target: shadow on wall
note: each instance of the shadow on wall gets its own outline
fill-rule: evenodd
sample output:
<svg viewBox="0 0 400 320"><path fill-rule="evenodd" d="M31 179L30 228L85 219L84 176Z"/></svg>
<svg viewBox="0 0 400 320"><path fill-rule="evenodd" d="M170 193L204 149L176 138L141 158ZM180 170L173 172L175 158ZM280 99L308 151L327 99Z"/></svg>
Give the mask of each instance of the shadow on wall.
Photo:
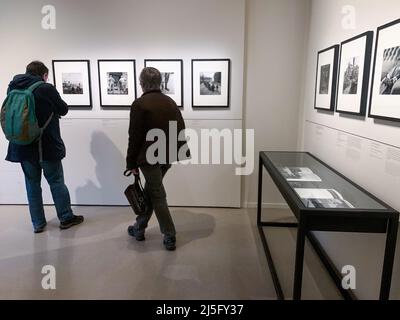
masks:
<svg viewBox="0 0 400 320"><path fill-rule="evenodd" d="M124 190L130 182L127 178L122 175L125 167L125 157L116 146L113 142L104 132L97 131L92 134L91 146L90 146L92 155L96 162L95 172L97 177L98 185L89 179L84 186L77 188L76 195L77 203L81 205L129 205L124 197Z"/></svg>

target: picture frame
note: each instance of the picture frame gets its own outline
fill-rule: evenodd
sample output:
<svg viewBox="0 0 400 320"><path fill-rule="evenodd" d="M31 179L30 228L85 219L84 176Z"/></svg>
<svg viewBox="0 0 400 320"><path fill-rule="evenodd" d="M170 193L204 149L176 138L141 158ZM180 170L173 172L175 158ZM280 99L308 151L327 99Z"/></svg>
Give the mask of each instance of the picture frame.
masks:
<svg viewBox="0 0 400 320"><path fill-rule="evenodd" d="M337 89L336 112L346 114L365 116L366 114L368 98L371 62L374 31L368 31L341 43L340 51L339 76Z"/></svg>
<svg viewBox="0 0 400 320"><path fill-rule="evenodd" d="M159 70L162 74L162 78L161 91L173 99L179 108L183 108L184 102L183 71L183 59L144 59L144 67L153 67Z"/></svg>
<svg viewBox="0 0 400 320"><path fill-rule="evenodd" d="M92 103L91 79L90 68L90 60L52 60L53 74L54 85L58 91L62 99L68 104L69 108L84 109L92 109Z"/></svg>
<svg viewBox="0 0 400 320"><path fill-rule="evenodd" d="M101 108L130 108L132 104L137 98L136 69L136 60L132 59L98 59L98 66L99 87L100 103Z"/></svg>
<svg viewBox="0 0 400 320"><path fill-rule="evenodd" d="M377 30L374 63L370 97L370 106L368 116L371 118L393 121L400 121L400 19L381 26Z"/></svg>
<svg viewBox="0 0 400 320"><path fill-rule="evenodd" d="M339 49L339 45L334 45L330 47L325 49L318 52L317 61L315 92L314 109L321 110L330 111L334 111L336 102L337 84L338 67Z"/></svg>
<svg viewBox="0 0 400 320"><path fill-rule="evenodd" d="M192 108L230 108L230 80L231 59L192 59Z"/></svg>

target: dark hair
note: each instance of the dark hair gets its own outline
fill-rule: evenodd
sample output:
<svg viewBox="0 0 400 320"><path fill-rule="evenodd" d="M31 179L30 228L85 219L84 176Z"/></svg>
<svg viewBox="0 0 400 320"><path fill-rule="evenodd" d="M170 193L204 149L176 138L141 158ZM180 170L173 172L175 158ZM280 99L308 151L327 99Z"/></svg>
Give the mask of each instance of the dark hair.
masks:
<svg viewBox="0 0 400 320"><path fill-rule="evenodd" d="M49 70L45 65L45 64L39 61L34 61L30 63L29 63L26 68L26 73L30 73L29 74L38 76L42 77L46 74L48 74Z"/></svg>
<svg viewBox="0 0 400 320"><path fill-rule="evenodd" d="M161 80L161 75L160 71L155 68L151 67L147 67L142 70L142 71L140 75L140 83L144 92L150 91L153 90L158 90L160 89L162 78Z"/></svg>

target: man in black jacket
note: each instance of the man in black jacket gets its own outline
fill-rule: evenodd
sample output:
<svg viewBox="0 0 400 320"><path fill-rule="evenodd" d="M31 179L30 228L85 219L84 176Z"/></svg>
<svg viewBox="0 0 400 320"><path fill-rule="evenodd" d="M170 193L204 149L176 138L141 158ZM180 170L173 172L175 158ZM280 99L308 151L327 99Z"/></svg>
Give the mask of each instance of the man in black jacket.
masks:
<svg viewBox="0 0 400 320"><path fill-rule="evenodd" d="M44 131L42 138L42 151L43 161L39 162L39 143L35 142L26 146L10 143L8 148L7 161L20 163L24 173L30 213L35 233L39 233L43 232L47 224L43 206L41 183L42 170L50 187L60 224L60 229L67 229L75 225L80 224L84 220L82 216L75 216L72 211L71 207L69 191L64 182L64 178L63 169L61 161L66 155L65 146L60 134L59 118L68 113L68 106L61 98L55 87L50 84L44 83L37 88L33 93L35 100L35 111L39 126L43 127L53 113L51 121ZM41 81L47 82L48 78L48 69L42 62L34 61L27 66L25 74L18 75L9 83L8 92L17 89L26 89L36 82Z"/></svg>
<svg viewBox="0 0 400 320"><path fill-rule="evenodd" d="M161 232L164 236L164 245L167 250L175 250L176 246L176 231L168 206L166 196L166 192L163 185L163 179L165 175L170 168L172 163L178 160L184 160L177 157L181 154L177 151L184 147L187 141L179 141L177 137L180 132L186 128L180 111L175 102L169 97L163 94L160 89L162 79L161 74L156 68L144 68L140 76L140 81L144 94L134 102L131 108L129 134L129 143L127 155L127 169L134 174L139 174L138 167L142 172L146 180L145 191L151 203L150 209L147 214L138 216L135 225L128 227L128 233L139 241L145 240L144 234L154 209L159 223ZM148 159L147 150L154 142L146 140L146 135L153 129L163 132L166 139L166 144L162 149L166 151L174 148L173 154L166 153L165 157L160 156L160 159L165 159L154 163ZM171 136L176 137L176 141L170 141L170 128L177 128L177 132Z"/></svg>

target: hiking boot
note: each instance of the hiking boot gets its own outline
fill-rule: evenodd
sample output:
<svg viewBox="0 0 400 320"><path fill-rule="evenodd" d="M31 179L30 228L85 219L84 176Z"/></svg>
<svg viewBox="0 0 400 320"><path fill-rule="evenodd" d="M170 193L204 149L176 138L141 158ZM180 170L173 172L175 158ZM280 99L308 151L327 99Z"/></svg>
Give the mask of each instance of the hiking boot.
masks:
<svg viewBox="0 0 400 320"><path fill-rule="evenodd" d="M82 223L84 221L84 217L83 216L79 216L73 215L73 218L70 219L64 222L61 222L59 228L62 230L68 229L76 225L78 225Z"/></svg>
<svg viewBox="0 0 400 320"><path fill-rule="evenodd" d="M128 229L128 234L133 237L138 241L144 241L145 239L144 233L142 232L137 231L135 227L133 226L129 226Z"/></svg>
<svg viewBox="0 0 400 320"><path fill-rule="evenodd" d="M44 232L45 229L47 225L47 222L37 227L34 227L34 233L36 234Z"/></svg>
<svg viewBox="0 0 400 320"><path fill-rule="evenodd" d="M174 251L176 248L176 238L174 237L165 237L163 243L164 245L166 250L170 251Z"/></svg>

